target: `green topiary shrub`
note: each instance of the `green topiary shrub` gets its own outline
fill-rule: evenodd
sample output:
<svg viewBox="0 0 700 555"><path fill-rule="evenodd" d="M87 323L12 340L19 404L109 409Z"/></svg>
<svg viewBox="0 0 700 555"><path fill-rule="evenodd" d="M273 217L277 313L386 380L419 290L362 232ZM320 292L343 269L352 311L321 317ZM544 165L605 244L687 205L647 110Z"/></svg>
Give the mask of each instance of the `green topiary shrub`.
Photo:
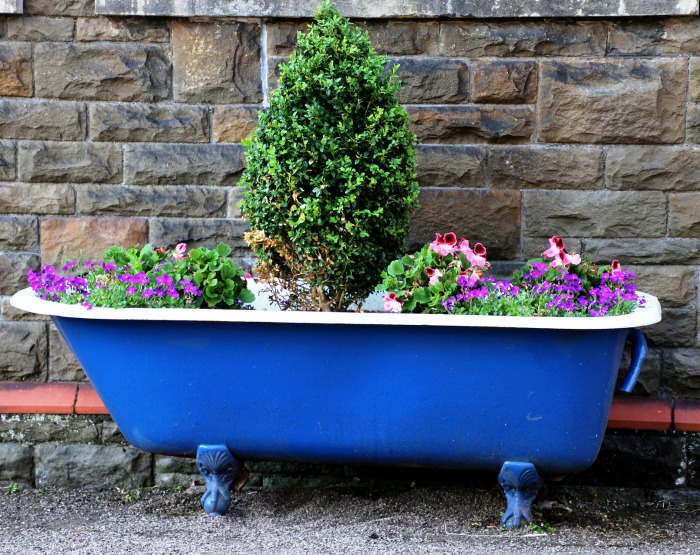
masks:
<svg viewBox="0 0 700 555"><path fill-rule="evenodd" d="M414 167L413 133L409 129L409 117L397 99L399 85L394 70L386 71L386 57L376 55L367 34L347 21L329 1L323 3L307 34L299 33L298 44L288 64L282 66L279 88L271 94L269 110L261 114L256 133L248 143L247 166L240 183L247 188L242 208L252 230L245 236L258 258L257 270L261 280L283 286L291 293L276 299L284 308L311 310L346 310L350 304L361 302L380 282L382 269L404 251L411 211L417 206L418 187Z"/></svg>

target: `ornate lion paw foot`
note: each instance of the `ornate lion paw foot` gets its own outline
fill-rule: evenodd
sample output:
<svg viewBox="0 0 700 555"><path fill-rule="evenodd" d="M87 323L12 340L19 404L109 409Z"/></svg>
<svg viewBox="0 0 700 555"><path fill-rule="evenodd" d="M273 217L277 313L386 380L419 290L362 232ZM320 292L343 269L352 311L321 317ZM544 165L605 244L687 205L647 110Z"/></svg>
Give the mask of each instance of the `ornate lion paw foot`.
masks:
<svg viewBox="0 0 700 555"><path fill-rule="evenodd" d="M226 446L218 445L202 445L198 448L196 461L197 467L206 484L206 490L201 499L201 503L206 513L212 516L223 516L229 509L231 501L231 487L242 467L232 455Z"/></svg>
<svg viewBox="0 0 700 555"><path fill-rule="evenodd" d="M532 504L535 499L542 484L542 481L533 464L529 463L507 461L503 465L498 477L499 483L503 489L507 500L507 508L501 520L503 526L509 529L523 526L532 522Z"/></svg>

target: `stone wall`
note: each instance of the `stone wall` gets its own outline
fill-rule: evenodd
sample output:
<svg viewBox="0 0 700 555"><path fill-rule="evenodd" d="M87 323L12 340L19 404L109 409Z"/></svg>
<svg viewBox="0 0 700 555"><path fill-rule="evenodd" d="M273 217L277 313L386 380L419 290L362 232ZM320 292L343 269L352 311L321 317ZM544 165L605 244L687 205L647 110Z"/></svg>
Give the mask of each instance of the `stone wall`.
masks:
<svg viewBox="0 0 700 555"><path fill-rule="evenodd" d="M369 4L382 6L379 18L356 20L369 32L375 47L397 65L404 84L401 94L419 138L418 167L422 190L411 233L412 247L431 239L434 232L451 230L487 245L492 259L521 261L541 253L552 233L565 237L569 246L606 262L615 257L638 272L640 288L661 297L665 320L647 332L652 349L636 394L700 399L697 283L700 257L700 21L697 2L626 2L627 12L616 11L619 3L599 0L580 18L576 2L541 2L544 13L525 9L531 2L510 2L516 11L493 12L493 2L340 3L349 15L375 14L360 8ZM172 245L183 240L194 246L230 242L241 261L252 262L242 236L246 226L236 206L242 194L236 184L245 163L241 142L254 128L257 114L276 85L279 64L289 56L299 30L312 3L260 2L267 12L230 14L235 6L254 3L128 1L90 0L0 0L0 89L0 381L82 381L82 371L49 321L12 310L9 295L26 285L25 270L70 255L96 256L112 243ZM184 18L174 8L193 5L206 17ZM132 13L134 3L153 17L95 13ZM660 16L620 18L616 14Z"/></svg>

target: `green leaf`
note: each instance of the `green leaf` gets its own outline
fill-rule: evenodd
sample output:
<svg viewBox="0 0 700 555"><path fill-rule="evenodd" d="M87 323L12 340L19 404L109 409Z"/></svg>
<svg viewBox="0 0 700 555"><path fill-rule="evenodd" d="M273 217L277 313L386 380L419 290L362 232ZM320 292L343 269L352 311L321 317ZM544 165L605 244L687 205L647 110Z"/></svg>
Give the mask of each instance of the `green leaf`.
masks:
<svg viewBox="0 0 700 555"><path fill-rule="evenodd" d="M254 302L256 297L255 296L251 291L246 288L244 288L240 291L239 296L239 298L242 302L247 304L252 303Z"/></svg>
<svg viewBox="0 0 700 555"><path fill-rule="evenodd" d="M387 271L389 275L396 277L404 274L404 267L403 263L399 260L395 260L389 264Z"/></svg>
<svg viewBox="0 0 700 555"><path fill-rule="evenodd" d="M216 252L223 258L225 258L229 256L232 251L231 247L223 242L218 244L216 248Z"/></svg>

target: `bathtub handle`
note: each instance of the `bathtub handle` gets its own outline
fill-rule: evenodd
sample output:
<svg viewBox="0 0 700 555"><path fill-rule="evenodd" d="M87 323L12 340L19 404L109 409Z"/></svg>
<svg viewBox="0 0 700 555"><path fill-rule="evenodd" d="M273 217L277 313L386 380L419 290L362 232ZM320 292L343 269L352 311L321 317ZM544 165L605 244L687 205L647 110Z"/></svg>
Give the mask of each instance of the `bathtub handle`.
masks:
<svg viewBox="0 0 700 555"><path fill-rule="evenodd" d="M631 341L631 361L629 369L622 383L619 388L622 392L630 393L634 387L638 379L645 358L648 351L646 340L644 335L640 330L634 329L629 329L627 339Z"/></svg>

